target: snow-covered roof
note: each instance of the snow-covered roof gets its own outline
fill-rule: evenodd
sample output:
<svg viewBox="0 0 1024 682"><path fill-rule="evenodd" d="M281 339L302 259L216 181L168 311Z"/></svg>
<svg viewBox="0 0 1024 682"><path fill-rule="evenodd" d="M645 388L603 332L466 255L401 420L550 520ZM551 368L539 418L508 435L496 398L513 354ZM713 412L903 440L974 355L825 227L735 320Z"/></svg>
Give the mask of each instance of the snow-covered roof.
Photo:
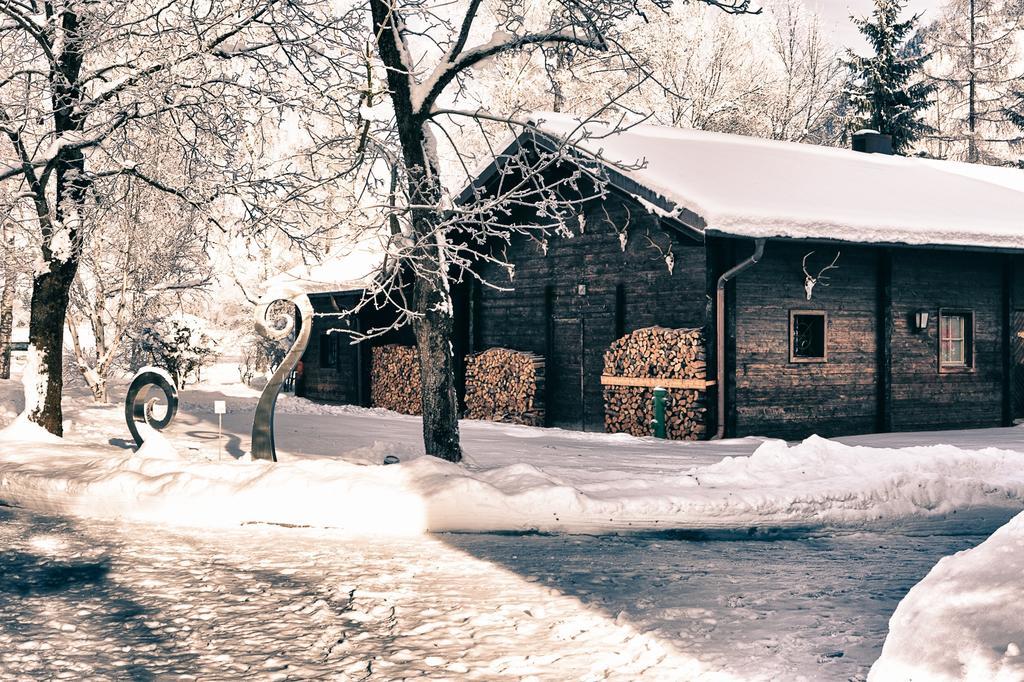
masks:
<svg viewBox="0 0 1024 682"><path fill-rule="evenodd" d="M267 293L286 296L302 293L310 294L332 292L358 291L369 288L380 271L387 252L385 239L378 235L371 235L357 241L340 245L326 255L317 263L301 263L287 271L268 280L265 286Z"/></svg>
<svg viewBox="0 0 1024 682"><path fill-rule="evenodd" d="M615 172L644 191L637 197L655 212L676 218L693 230L715 235L839 240L855 242L1015 249L1024 249L1024 170L856 152L842 149L643 124L618 129L600 121L583 122L565 114L538 112L531 119L545 136L571 143L574 148L609 163ZM302 263L267 282L267 291L283 294L358 291L370 287L386 256L387 236L371 235L337 248L314 264ZM485 171L460 197L468 201L474 187L487 180Z"/></svg>
<svg viewBox="0 0 1024 682"><path fill-rule="evenodd" d="M699 218L697 227L707 234L840 240L858 242L1024 249L1024 171L950 162L855 152L843 149L649 125L638 125L619 131L604 122L581 122L565 114L537 113L531 119L544 134L570 142L578 149L621 167L616 171L666 201L668 215L686 216L690 211Z"/></svg>

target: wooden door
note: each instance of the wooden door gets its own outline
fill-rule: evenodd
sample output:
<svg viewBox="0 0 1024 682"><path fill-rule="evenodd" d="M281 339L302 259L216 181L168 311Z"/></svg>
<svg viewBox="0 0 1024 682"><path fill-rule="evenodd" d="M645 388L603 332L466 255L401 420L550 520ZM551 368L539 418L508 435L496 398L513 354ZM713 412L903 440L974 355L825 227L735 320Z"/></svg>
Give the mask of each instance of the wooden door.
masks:
<svg viewBox="0 0 1024 682"><path fill-rule="evenodd" d="M583 384L585 373L583 349L584 324L581 317L552 317L550 324L549 354L546 378L548 389L546 406L549 426L583 430L585 412Z"/></svg>
<svg viewBox="0 0 1024 682"><path fill-rule="evenodd" d="M1011 340L1011 378L1012 416L1014 420L1024 419L1024 310L1014 310L1012 317Z"/></svg>

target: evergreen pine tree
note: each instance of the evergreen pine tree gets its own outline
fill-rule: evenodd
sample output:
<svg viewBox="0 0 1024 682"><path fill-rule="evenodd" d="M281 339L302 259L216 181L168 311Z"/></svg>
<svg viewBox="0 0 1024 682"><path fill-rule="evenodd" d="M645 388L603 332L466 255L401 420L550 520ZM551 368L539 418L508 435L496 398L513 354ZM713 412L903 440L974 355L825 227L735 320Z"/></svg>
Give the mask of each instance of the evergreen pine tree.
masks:
<svg viewBox="0 0 1024 682"><path fill-rule="evenodd" d="M1011 98L1004 111L1007 121L1023 133L1024 133L1024 89L1017 89L1011 92ZM1022 135L1010 141L1011 148L1019 151L1024 144L1024 135ZM1024 169L1024 157L1019 156L1016 161L1010 161L1009 164Z"/></svg>
<svg viewBox="0 0 1024 682"><path fill-rule="evenodd" d="M852 19L874 50L873 56L862 57L850 52L847 64L852 73L850 99L855 115L853 123L856 127L867 127L892 136L894 151L901 154L908 152L915 141L933 129L922 118L923 111L931 106L935 85L920 78L923 66L932 56L922 50L919 38L913 31L920 17L916 15L905 21L900 21L899 16L905 7L905 0L875 0L875 9L868 19Z"/></svg>

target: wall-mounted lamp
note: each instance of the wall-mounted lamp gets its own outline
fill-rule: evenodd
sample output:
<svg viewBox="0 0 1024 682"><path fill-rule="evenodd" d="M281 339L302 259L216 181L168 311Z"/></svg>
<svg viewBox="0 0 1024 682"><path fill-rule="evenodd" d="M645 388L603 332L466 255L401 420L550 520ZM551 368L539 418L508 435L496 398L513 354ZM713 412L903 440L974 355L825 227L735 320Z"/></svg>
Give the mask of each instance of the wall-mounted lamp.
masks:
<svg viewBox="0 0 1024 682"><path fill-rule="evenodd" d="M928 328L929 320L929 312L923 309L919 309L914 314L914 325L915 331L921 332Z"/></svg>

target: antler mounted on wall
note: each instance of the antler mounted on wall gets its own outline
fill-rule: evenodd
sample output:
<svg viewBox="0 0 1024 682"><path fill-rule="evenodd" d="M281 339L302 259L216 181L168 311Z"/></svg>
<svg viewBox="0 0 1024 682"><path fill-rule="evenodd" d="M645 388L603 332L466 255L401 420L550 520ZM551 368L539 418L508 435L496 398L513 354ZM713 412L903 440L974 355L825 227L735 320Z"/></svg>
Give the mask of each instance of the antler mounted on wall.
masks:
<svg viewBox="0 0 1024 682"><path fill-rule="evenodd" d="M836 264L838 262L841 252L837 251L836 255L831 263L818 272L817 276L812 276L807 269L807 259L816 252L812 251L803 256L802 268L805 275L804 287L807 300L811 300L814 287L820 282L824 286L828 286L828 281L829 277L823 274L829 270L839 268Z"/></svg>

